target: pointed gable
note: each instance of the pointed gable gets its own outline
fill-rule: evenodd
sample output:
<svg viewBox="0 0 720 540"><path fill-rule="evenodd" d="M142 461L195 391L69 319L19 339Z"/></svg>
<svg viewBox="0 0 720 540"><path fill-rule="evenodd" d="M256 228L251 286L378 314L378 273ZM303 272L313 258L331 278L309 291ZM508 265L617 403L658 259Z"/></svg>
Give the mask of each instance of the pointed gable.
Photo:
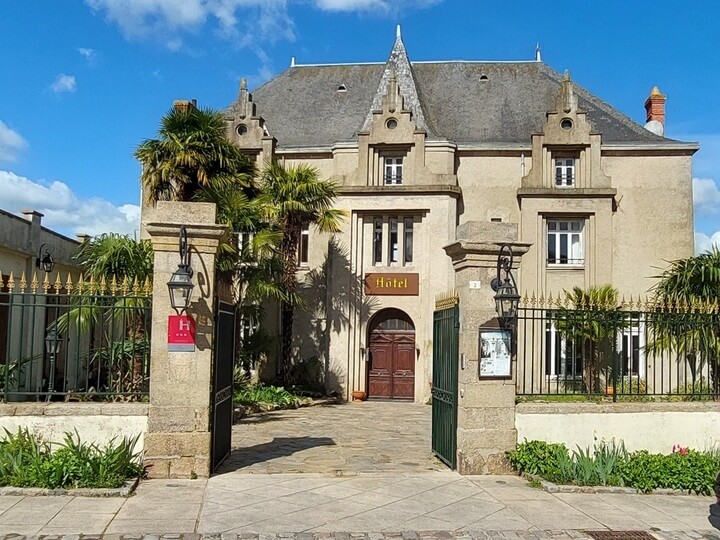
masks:
<svg viewBox="0 0 720 540"><path fill-rule="evenodd" d="M361 130L368 131L372 122L373 111L381 110L383 106L383 101L388 93L388 87L391 83L396 84L400 94L403 98L404 107L412 111L414 121L417 129L424 130L431 136L431 131L428 127L423 110L412 67L409 61L402 38L399 25L398 24L395 43L387 61L382 75L373 99L371 108L368 112Z"/></svg>

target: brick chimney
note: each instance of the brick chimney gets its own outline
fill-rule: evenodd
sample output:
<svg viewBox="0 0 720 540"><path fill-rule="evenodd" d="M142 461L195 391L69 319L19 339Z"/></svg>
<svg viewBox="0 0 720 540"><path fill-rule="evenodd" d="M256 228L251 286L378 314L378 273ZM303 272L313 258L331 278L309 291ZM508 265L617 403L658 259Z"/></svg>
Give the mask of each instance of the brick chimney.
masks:
<svg viewBox="0 0 720 540"><path fill-rule="evenodd" d="M197 109L197 101L194 99L189 101L187 100L173 100L173 108L178 111L183 112L187 112L193 109Z"/></svg>
<svg viewBox="0 0 720 540"><path fill-rule="evenodd" d="M645 102L646 114L646 122L655 121L659 121L664 127L665 117L665 104L667 96L661 93L656 85L652 90L649 96Z"/></svg>

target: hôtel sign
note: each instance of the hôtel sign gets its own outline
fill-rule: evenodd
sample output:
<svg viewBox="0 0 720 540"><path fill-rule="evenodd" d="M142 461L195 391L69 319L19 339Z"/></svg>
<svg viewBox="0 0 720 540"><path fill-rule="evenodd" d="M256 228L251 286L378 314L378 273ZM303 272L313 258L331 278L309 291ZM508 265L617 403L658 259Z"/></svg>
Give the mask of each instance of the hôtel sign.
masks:
<svg viewBox="0 0 720 540"><path fill-rule="evenodd" d="M404 296L417 296L419 293L419 274L415 273L366 273L364 280L364 291L366 295L375 296L385 295Z"/></svg>

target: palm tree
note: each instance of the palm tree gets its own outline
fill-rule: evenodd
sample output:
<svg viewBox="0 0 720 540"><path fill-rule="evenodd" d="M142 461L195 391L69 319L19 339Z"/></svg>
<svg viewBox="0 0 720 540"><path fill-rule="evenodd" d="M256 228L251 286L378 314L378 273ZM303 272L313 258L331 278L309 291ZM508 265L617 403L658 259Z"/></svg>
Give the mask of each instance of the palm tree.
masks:
<svg viewBox="0 0 720 540"><path fill-rule="evenodd" d="M317 168L305 165L290 166L286 167L275 161L267 166L262 173L259 187L269 200L269 217L271 222L276 223L281 232L279 251L282 264L282 273L280 283L284 296L281 302L281 376L285 384L290 384L290 369L292 365L292 344L294 309L300 303L297 291L298 244L303 227L314 224L320 232L339 232L344 212L331 208L336 196L336 187L332 182L321 180Z"/></svg>
<svg viewBox="0 0 720 540"><path fill-rule="evenodd" d="M153 271L153 251L149 241L137 241L128 236L113 233L99 235L83 243L75 258L91 284L78 285L68 297L68 308L49 327L65 334L74 333L78 342L87 344L87 384L92 377L98 386L107 385L106 390L113 393L140 392L147 382L147 363L149 351L148 326L150 306L150 298L146 295Z"/></svg>
<svg viewBox="0 0 720 540"><path fill-rule="evenodd" d="M717 396L720 392L720 327L717 316L718 304L720 297L720 249L715 246L704 253L690 258L672 261L667 269L663 271L653 289L654 300L659 305L667 308L654 315L654 325L655 341L647 347L657 351L662 350L675 351L688 362L692 377L690 392L707 392L702 375L703 371L709 375L713 395Z"/></svg>
<svg viewBox="0 0 720 540"><path fill-rule="evenodd" d="M247 186L251 186L254 169L253 164L226 135L226 123L222 113L211 109L198 109L192 105L185 108L175 107L162 118L158 139L147 139L140 144L134 154L143 166L141 180L147 200L154 202L161 200L190 201L201 187L209 185L217 179L231 180Z"/></svg>
<svg viewBox="0 0 720 540"><path fill-rule="evenodd" d="M582 373L584 389L587 393L600 393L600 371L610 354L611 342L614 338L622 319L621 313L617 309L618 291L610 285L604 285L590 288L586 290L576 286L570 291L565 291L566 301L572 308L561 308L555 315L555 323L559 332L568 339L579 341L582 345L583 357Z"/></svg>
<svg viewBox="0 0 720 540"><path fill-rule="evenodd" d="M76 258L84 275L98 281L103 278L108 281L114 279L120 283L126 280L132 281L137 280L141 285L148 279L152 279L153 265L153 251L149 241L137 241L128 236L115 233L106 233L96 236L82 244Z"/></svg>

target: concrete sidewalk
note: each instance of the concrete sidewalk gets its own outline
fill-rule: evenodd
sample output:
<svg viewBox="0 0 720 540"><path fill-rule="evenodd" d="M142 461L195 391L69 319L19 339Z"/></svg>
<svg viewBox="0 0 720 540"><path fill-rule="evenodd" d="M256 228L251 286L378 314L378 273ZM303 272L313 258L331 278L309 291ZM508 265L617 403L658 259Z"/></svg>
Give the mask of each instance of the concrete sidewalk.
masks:
<svg viewBox="0 0 720 540"><path fill-rule="evenodd" d="M654 531L659 538L720 538L717 528L720 517L710 516L711 497L610 494L552 494L530 487L519 477L464 477L448 470L414 474L365 474L343 477L314 474L252 474L230 473L215 476L208 480L155 480L142 482L134 497L106 499L62 497L0 497L0 533L29 535L50 534L137 535L177 533L237 533L249 538L270 533L303 533L298 538L309 540L319 536L307 533L340 532L356 533L403 531L414 538L412 531L442 531L420 535L439 538L459 535L456 531L471 531L467 536L479 538L481 531L505 531L503 538L545 538L539 531L564 531L572 538L586 538L584 534L575 531L601 529ZM393 535L375 534L376 540Z"/></svg>

